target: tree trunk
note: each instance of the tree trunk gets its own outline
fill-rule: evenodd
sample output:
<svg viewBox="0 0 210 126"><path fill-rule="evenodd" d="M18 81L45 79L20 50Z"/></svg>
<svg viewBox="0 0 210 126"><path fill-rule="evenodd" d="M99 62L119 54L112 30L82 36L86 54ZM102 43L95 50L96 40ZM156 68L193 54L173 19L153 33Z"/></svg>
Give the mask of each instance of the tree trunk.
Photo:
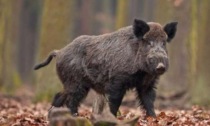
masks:
<svg viewBox="0 0 210 126"><path fill-rule="evenodd" d="M207 0L205 0L201 2L198 0L194 0L192 1L191 2L191 22L192 20L191 27L191 34L189 42L190 47L189 49L191 53L190 54L191 57L190 68L191 92L192 100L191 98L192 103L196 104L200 104L204 105L209 106L209 104L210 100L208 96L210 95L209 90L208 91L210 85L209 82L210 81L209 76L210 67L209 69L210 58L209 55L210 52L208 46L209 48L209 36L208 36L210 31L208 27L210 19L209 13L210 11L209 7L210 2Z"/></svg>
<svg viewBox="0 0 210 126"><path fill-rule="evenodd" d="M116 29L117 29L121 28L127 25L128 23L128 9L129 5L128 7L129 3L128 5L128 0L119 0L117 1L117 5L116 20L116 25L115 23Z"/></svg>
<svg viewBox="0 0 210 126"><path fill-rule="evenodd" d="M0 86L3 90L4 91L8 93L12 93L16 87L18 87L20 84L20 80L18 72L16 71L15 64L16 64L15 59L15 50L16 52L15 44L14 40L16 39L16 30L14 29L17 25L15 23L15 19L17 19L16 13L17 15L18 13L17 7L19 4L19 2L11 0L1 0L0 3L0 33L1 31L0 40L1 55L0 62L0 69L1 73L0 80Z"/></svg>
<svg viewBox="0 0 210 126"><path fill-rule="evenodd" d="M35 54L37 49L38 33L39 18L41 5L41 1L37 0L38 1L30 0L23 0L22 2L21 11L19 15L19 22L18 20L19 26L18 32L17 47L17 51L16 55L17 59L17 65L18 72L19 72L24 83L30 83L32 75L32 69L34 64Z"/></svg>
<svg viewBox="0 0 210 126"><path fill-rule="evenodd" d="M39 62L40 62L45 59L52 50L57 49L63 48L66 44L70 42L69 40L72 35L71 34L73 30L72 22L73 22L75 10L74 11L75 5L74 6L75 1L71 0L45 0L43 4L43 8L41 24L40 28L41 28L39 39ZM45 100L53 97L56 91L57 91L61 88L61 84L59 80L56 75L54 62L52 61L51 63L42 70L36 71L37 73L38 82L35 83L37 83L36 100L41 100L45 99Z"/></svg>

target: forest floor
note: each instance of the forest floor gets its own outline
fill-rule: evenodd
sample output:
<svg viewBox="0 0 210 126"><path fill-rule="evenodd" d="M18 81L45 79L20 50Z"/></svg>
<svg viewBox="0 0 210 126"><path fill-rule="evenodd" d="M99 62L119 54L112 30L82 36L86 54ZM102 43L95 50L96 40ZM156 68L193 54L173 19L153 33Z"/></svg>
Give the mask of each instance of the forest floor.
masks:
<svg viewBox="0 0 210 126"><path fill-rule="evenodd" d="M21 98L0 95L0 126L48 126L49 124L48 115L48 111L50 107L50 103L38 103L34 104L29 100L25 100ZM138 117L135 123L136 126L143 126L152 125L156 126L173 125L196 125L203 126L210 125L210 111L198 106L193 106L191 109L187 110L170 109L156 110L157 116L157 118L147 117L146 118L144 114L141 114L140 110L137 111L136 109L130 108L124 106L120 108L121 114L121 115L117 117L118 122L131 119L137 116L138 114ZM80 108L79 112L79 116L89 119L91 118L91 108L83 105Z"/></svg>

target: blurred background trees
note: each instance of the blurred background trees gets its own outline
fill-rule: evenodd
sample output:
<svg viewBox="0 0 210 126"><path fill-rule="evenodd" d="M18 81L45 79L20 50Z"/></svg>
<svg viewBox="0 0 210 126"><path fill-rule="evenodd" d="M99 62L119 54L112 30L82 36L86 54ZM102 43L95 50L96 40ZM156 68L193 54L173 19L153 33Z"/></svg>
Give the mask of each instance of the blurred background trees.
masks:
<svg viewBox="0 0 210 126"><path fill-rule="evenodd" d="M174 105L182 107L183 104L193 103L209 106L210 100L209 96L210 78L210 55L210 50L208 49L210 42L208 35L210 31L208 24L210 21L210 0L191 0L187 1L183 0L166 0L162 1L146 0L58 0L7 0L0 0L0 77L0 86L1 92L14 94L28 90L33 93L35 100L44 100L51 99L54 93L61 89L61 85L56 75L54 61L49 65L43 69L38 71L33 71L33 65L47 57L48 53L52 50L61 48L72 41L76 37L83 34L92 35L97 35L113 31L125 26L132 24L134 18L138 18L147 21L159 22L163 25L171 21L179 21L176 38L168 45L170 58L170 69L161 79L158 86L158 97L157 104L161 106L167 106Z"/></svg>

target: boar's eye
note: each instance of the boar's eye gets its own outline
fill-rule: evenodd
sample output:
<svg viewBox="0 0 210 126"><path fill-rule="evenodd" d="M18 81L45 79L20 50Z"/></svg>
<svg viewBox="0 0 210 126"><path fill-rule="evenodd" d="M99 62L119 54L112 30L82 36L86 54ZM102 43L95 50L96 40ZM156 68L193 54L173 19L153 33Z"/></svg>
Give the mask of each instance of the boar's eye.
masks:
<svg viewBox="0 0 210 126"><path fill-rule="evenodd" d="M146 46L148 47L146 48L150 48L154 46L154 41L144 41L145 45Z"/></svg>
<svg viewBox="0 0 210 126"><path fill-rule="evenodd" d="M162 44L162 46L166 46L166 41L163 41Z"/></svg>
<svg viewBox="0 0 210 126"><path fill-rule="evenodd" d="M150 41L148 42L149 46L152 46L150 47L154 46L154 41Z"/></svg>

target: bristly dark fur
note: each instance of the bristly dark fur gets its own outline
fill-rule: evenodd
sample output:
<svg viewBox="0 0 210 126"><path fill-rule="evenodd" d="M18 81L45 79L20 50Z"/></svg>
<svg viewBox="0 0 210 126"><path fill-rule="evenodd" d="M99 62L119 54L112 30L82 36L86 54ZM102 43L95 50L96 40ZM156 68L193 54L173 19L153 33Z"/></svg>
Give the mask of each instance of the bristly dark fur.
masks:
<svg viewBox="0 0 210 126"><path fill-rule="evenodd" d="M67 98L67 97L64 93L60 92L58 93L54 96L54 98L52 102L52 106L58 107L62 107L64 105Z"/></svg>
<svg viewBox="0 0 210 126"><path fill-rule="evenodd" d="M56 67L58 76L63 84L65 94L63 93L57 93L54 98L52 105L58 107L65 105L67 106L72 114L76 114L80 103L87 95L90 89L92 89L102 95L107 94L111 111L115 116L123 99L123 97L128 89L135 88L140 103L144 108L149 116L155 116L154 108L155 92L155 85L160 75L162 75L168 68L168 58L166 44L167 39L172 39L176 32L176 25L170 25L170 30L167 25L164 29L159 23L151 22L147 23L136 19L133 25L119 29L120 30L114 32L97 36L90 36L84 35L77 38L65 47L59 50L59 53L56 53ZM41 65L41 67L46 65L52 60L52 56Z"/></svg>

